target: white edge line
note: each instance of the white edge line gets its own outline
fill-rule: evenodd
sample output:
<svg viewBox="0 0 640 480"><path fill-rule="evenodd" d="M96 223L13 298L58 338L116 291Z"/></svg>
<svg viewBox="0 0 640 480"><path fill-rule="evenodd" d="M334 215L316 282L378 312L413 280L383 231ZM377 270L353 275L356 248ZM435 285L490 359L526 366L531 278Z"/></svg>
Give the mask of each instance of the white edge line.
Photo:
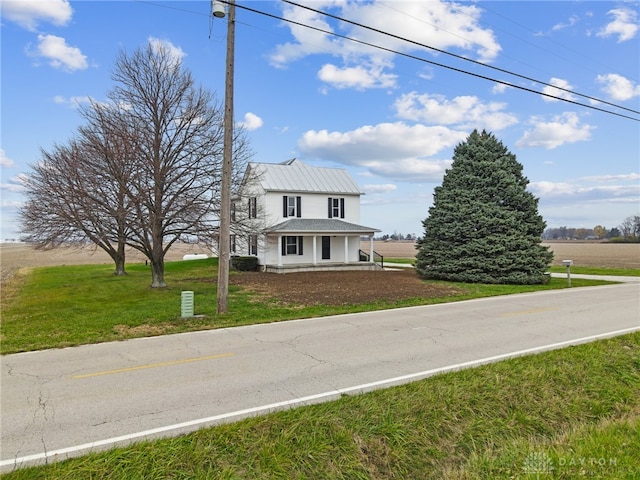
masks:
<svg viewBox="0 0 640 480"><path fill-rule="evenodd" d="M640 331L640 326L590 336L507 353L447 366L350 387L342 388L317 394L245 409L143 431L79 445L0 461L0 467L13 465L18 466L25 463L78 452L108 445L129 441L170 431L206 424L211 424L235 417L245 417L253 414L274 411L287 407L304 404L326 398L356 392L362 392L385 385L398 384L411 380L429 377L435 375L496 362L497 361L583 343L633 332Z"/></svg>

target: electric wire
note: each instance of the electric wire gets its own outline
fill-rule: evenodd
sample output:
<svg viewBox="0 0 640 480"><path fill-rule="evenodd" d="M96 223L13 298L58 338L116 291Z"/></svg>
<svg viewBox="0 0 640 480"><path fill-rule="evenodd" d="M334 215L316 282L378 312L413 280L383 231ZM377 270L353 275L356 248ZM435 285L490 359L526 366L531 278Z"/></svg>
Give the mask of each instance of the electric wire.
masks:
<svg viewBox="0 0 640 480"><path fill-rule="evenodd" d="M445 50L434 47L397 35L372 27L326 12L303 5L297 3L290 0L281 0L282 2L320 14L334 19L343 22L368 30L399 40L438 52L455 58L461 60L475 64L529 81L554 88L563 91L600 103L616 107L634 113L640 114L640 112L629 108L571 90L504 69L490 65L449 52Z"/></svg>
<svg viewBox="0 0 640 480"><path fill-rule="evenodd" d="M307 28L340 38L381 50L401 56L433 65L439 67L493 82L520 90L558 100L627 119L640 122L640 118L636 118L631 116L550 94L508 82L444 64L382 46L373 44L368 42L317 27L309 25L236 3L236 7L245 10L282 21ZM597 102L606 104L636 113L640 113L622 106L600 100L584 95L579 95ZM542 82L505 70L503 72L562 90L562 88ZM435 49L440 52L498 70L503 70L496 67L489 66L479 62L455 55L448 52ZM432 48L410 40L374 29L372 30L428 48ZM282 1L297 6L299 5L287 0ZM340 20L340 18L327 13L327 15ZM229 0L219 0L223 3L229 3ZM577 95L575 91L567 90L566 91ZM345 20L349 23L357 23ZM300 6L304 9L309 7ZM372 28L363 26L363 28Z"/></svg>
<svg viewBox="0 0 640 480"><path fill-rule="evenodd" d="M627 115L554 95L469 71L385 47L310 25L253 8L234 2L236 7L257 14L317 31L326 34L364 45L432 65L506 86L531 93L609 114L634 121L640 122L640 119ZM332 14L301 5L289 0L280 1L305 9L366 29L453 57L536 83L547 86L600 103L631 112L640 114L640 112L629 108L538 80L508 70L493 66L471 59L387 32L351 21ZM200 13L163 5L150 1L136 0L140 3L163 7L199 15L206 15ZM231 0L217 0L228 5Z"/></svg>

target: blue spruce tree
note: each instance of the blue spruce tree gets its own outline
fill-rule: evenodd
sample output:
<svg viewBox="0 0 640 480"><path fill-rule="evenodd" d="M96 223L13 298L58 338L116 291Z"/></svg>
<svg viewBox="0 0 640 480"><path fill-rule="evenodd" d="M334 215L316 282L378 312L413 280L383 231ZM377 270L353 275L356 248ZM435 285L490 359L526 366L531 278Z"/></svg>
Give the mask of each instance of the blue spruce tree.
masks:
<svg viewBox="0 0 640 480"><path fill-rule="evenodd" d="M554 254L541 244L541 237L546 225L538 210L538 201L526 188L529 182L522 172L523 167L501 142L490 133L474 131L466 140L455 148L452 166L446 173L441 186L435 188L434 201L428 216L423 222L424 236L417 241L416 270L421 278L481 283L520 284L537 284L546 282L546 273Z"/></svg>

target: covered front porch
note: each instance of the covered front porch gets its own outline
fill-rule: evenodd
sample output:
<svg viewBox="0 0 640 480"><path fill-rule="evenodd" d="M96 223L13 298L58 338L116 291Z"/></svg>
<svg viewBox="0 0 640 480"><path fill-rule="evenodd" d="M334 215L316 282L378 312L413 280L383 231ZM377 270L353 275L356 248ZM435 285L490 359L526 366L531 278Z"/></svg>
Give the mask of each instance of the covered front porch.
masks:
<svg viewBox="0 0 640 480"><path fill-rule="evenodd" d="M265 271L281 273L308 271L339 270L372 270L381 267L381 257L377 256L373 249L373 236L378 230L334 219L320 220L291 219L270 229L265 236L265 253L262 267ZM369 248L364 253L361 249L361 241L363 237L369 239Z"/></svg>

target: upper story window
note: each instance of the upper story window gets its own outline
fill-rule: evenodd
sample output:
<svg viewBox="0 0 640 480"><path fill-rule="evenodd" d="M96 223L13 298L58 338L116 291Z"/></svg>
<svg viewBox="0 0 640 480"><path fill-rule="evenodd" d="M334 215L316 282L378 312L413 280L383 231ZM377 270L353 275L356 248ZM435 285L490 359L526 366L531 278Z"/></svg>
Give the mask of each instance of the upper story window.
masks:
<svg viewBox="0 0 640 480"><path fill-rule="evenodd" d="M301 196L283 196L283 217L301 217Z"/></svg>
<svg viewBox="0 0 640 480"><path fill-rule="evenodd" d="M328 200L328 218L345 218L345 198L331 198L331 196Z"/></svg>
<svg viewBox="0 0 640 480"><path fill-rule="evenodd" d="M248 217L251 218L257 218L257 197L249 197L248 202Z"/></svg>

